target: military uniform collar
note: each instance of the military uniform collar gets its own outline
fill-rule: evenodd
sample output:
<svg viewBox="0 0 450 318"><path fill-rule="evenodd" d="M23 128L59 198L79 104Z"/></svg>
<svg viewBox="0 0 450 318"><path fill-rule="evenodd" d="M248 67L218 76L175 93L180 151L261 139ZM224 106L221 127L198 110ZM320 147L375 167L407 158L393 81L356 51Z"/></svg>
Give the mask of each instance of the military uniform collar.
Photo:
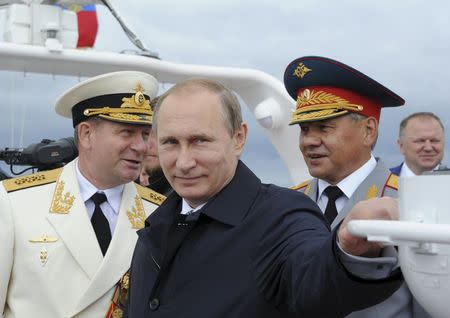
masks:
<svg viewBox="0 0 450 318"><path fill-rule="evenodd" d="M377 164L377 162L373 155L371 155L370 159L363 165L348 176L339 182L337 185L345 195L349 199L357 189L360 184L364 181L375 168ZM324 180L318 179L318 198L320 198L324 191L330 184Z"/></svg>

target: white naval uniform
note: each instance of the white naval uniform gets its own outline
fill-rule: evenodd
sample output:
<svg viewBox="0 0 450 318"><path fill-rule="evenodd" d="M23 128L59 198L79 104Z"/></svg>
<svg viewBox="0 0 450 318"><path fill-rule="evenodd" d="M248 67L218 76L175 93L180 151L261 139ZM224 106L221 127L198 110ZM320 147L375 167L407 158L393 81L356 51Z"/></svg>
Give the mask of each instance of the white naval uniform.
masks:
<svg viewBox="0 0 450 318"><path fill-rule="evenodd" d="M146 218L166 197L131 182L124 185L117 221L112 239L105 257L103 257L80 192L76 174L77 159L60 169L4 181L0 189L0 295L0 314L3 313L5 318L40 317L50 318L73 317L104 317L108 309L116 284L129 268L137 236L136 231L143 223Z"/></svg>

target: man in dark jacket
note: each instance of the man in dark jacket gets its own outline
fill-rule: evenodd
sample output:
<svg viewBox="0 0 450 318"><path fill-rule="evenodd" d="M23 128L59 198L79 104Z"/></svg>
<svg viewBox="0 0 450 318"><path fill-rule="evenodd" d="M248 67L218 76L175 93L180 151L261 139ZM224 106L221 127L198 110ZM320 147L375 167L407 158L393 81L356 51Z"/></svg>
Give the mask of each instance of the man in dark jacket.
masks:
<svg viewBox="0 0 450 318"><path fill-rule="evenodd" d="M262 183L239 159L245 145L247 126L242 121L239 103L234 95L219 83L210 80L194 79L176 85L160 98L154 116L153 128L157 136L159 157L162 168L174 191L159 209L146 220L146 227L140 231L132 262L127 317L341 317L351 312L380 302L391 295L402 283L401 275L395 269L396 259L378 260L375 265L386 270L370 273L374 262L367 257L380 255L380 246L352 236L347 230L346 223L353 218L394 218L397 211L395 199L386 198L362 202L356 206L339 227L330 236L329 227L315 203L301 193Z"/></svg>

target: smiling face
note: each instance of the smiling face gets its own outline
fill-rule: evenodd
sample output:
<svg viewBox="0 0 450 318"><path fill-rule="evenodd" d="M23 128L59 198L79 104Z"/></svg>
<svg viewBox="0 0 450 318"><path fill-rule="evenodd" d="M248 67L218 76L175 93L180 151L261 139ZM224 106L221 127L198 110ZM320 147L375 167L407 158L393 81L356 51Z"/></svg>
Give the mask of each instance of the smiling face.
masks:
<svg viewBox="0 0 450 318"><path fill-rule="evenodd" d="M170 94L162 101L157 119L158 123L157 134L159 158L161 166L167 179L175 191L189 203L193 208L207 201L222 190L233 178L239 158L244 146L247 128L245 124L241 124L241 126L235 134L231 136L225 122L220 99L218 95L203 88L190 88Z"/></svg>
<svg viewBox="0 0 450 318"><path fill-rule="evenodd" d="M312 176L326 181L331 184L336 184L356 170L369 160L371 153L371 146L376 141L377 127L377 121L372 117L355 120L349 115L345 115L338 117L326 120L302 123L300 125L301 130L300 137L300 149L303 155L305 161Z"/></svg>
<svg viewBox="0 0 450 318"><path fill-rule="evenodd" d="M123 124L104 120L82 122L78 125L79 147L79 164L81 173L93 184L100 189L110 188L118 185L127 183L134 180L139 176L144 158L148 147L147 141L151 130L150 126L142 125Z"/></svg>
<svg viewBox="0 0 450 318"><path fill-rule="evenodd" d="M409 119L406 126L404 128L398 141L401 153L405 156L405 161L410 169L417 175L419 175L426 171L429 171L436 167L442 160L444 152L444 132L438 121L431 117L420 116Z"/></svg>

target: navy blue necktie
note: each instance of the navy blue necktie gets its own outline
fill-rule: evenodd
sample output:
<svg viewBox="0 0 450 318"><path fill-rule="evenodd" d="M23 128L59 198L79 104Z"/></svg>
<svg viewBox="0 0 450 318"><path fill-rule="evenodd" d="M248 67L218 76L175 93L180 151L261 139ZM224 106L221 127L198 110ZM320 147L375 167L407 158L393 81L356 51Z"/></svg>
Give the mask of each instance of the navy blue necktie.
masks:
<svg viewBox="0 0 450 318"><path fill-rule="evenodd" d="M331 225L338 213L337 212L335 201L343 195L343 193L338 186L328 186L324 191L328 198L328 202L325 211L325 217L329 223Z"/></svg>
<svg viewBox="0 0 450 318"><path fill-rule="evenodd" d="M96 192L91 198L95 205L94 213L91 218L91 222L99 244L103 255L105 255L111 240L111 233L108 221L100 207L100 204L106 201L106 197L104 193Z"/></svg>

